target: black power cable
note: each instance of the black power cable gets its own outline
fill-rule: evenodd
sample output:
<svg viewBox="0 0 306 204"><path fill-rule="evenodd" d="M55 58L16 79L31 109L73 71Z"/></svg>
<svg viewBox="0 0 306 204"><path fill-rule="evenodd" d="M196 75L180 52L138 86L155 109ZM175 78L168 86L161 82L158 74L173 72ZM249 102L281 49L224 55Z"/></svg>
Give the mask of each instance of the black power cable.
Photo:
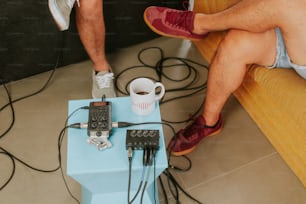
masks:
<svg viewBox="0 0 306 204"><path fill-rule="evenodd" d="M165 80L175 83L179 88L167 88L165 93L175 93L184 91L189 93L183 95L174 97L166 99L165 100L165 96L160 102L160 106L167 103L188 97L192 96L206 90L207 86L207 82L202 79L202 83L198 85L194 84L199 81L199 71L196 69L199 67L203 69L208 70L208 66L201 64L189 59L184 58L172 57L165 57L162 49L158 47L150 47L141 50L138 54L138 60L141 65L133 66L124 69L118 74L115 80L115 85L118 91L119 92L124 95L129 95L128 87L132 80L139 77L144 77L149 78L154 81L162 82ZM167 177L169 187L172 195L178 204L179 202L179 191L181 191L188 197L198 203L201 203L190 195L176 182L175 178L171 175L169 171L170 169L183 172L190 170L192 166L191 160L186 156L180 156L187 161L187 167L183 168L171 164L171 146L168 150L168 162L169 166L164 173ZM145 69L150 70L154 73L155 71L155 77L151 77L152 73L147 72L149 76L139 76L131 75L134 77L128 81L123 90L119 86L119 82L121 77L125 76L125 73L134 70L138 70L140 69ZM200 111L204 103L204 96L201 104L191 116L184 120L180 121L171 121L163 119L161 124L166 125L171 128L174 138L176 135L174 128L168 123L182 123L189 122L191 118L194 118ZM159 60L153 65L145 62L143 57L146 51L156 52L159 56ZM185 69L186 74L180 78L174 78L177 76L172 76L167 73L167 69L178 69L176 68ZM166 192L162 184L163 191L165 198L167 197ZM159 181L162 182L162 181L159 176ZM174 187L174 192L171 187L172 186ZM153 55L152 52L148 57ZM128 76L131 76L130 72ZM184 85L180 85L181 82ZM146 124L145 122L140 124ZM167 198L166 200L167 204L168 202Z"/></svg>
<svg viewBox="0 0 306 204"><path fill-rule="evenodd" d="M53 77L54 74L59 65L63 55L62 50L59 50L58 56L56 61L55 65L46 81L41 88L40 88L32 93L29 94L18 98L13 100L11 97L6 85L7 81L2 84L8 96L9 102L1 107L0 109L0 113L2 111L9 106L11 107L12 115L12 120L10 125L7 129L7 130L0 134L0 139L3 137L10 131L14 124L15 116L13 105L14 103L30 97L31 97L40 93L46 89L50 82ZM63 35L62 33L61 38L59 41L59 45L63 47L64 41L64 33Z"/></svg>
<svg viewBox="0 0 306 204"><path fill-rule="evenodd" d="M178 88L167 89L166 92L190 91L191 93L186 94L178 97L174 97L166 100L162 99L160 103L161 105L169 102L194 95L206 89L206 81L199 85L194 85L194 82L198 81L198 72L195 66L201 67L207 69L208 67L191 60L183 58L171 57L165 58L162 49L154 47L142 49L138 54L138 58L142 65L127 68L122 72L118 74L115 80L115 86L120 93L127 95L128 93L127 88L132 79L126 84L125 91L119 89L117 82L122 75L127 71L142 68L149 68L156 73L156 79L148 76L145 76L154 80L163 81L164 79L172 81L176 83L183 82L183 85ZM66 187L72 198L79 202L72 194L70 191L66 181L65 182L64 174L61 167L61 146L66 129L70 127L76 127L72 125L70 126L66 126L62 129L58 138L58 156L59 166L50 170L45 170L33 167L13 155L3 148L1 146L1 153L9 157L13 165L13 169L8 180L0 187L0 191L10 182L14 175L15 171L15 160L34 170L44 172L53 172L60 169ZM12 100L5 84L4 87L8 95L9 103L0 108L0 112L9 106L11 107L12 117L11 125L4 133L0 135L0 139L9 132L13 125L15 119L13 103L35 95L43 91L49 83L59 63L61 56L60 52L55 66L50 75L47 81L42 88L29 95L18 98L19 99ZM179 202L178 189L179 189L194 201L199 202L184 191L184 189L177 183L172 175L168 171L169 168L175 170L186 171L191 168L191 160L186 156L183 157L189 162L188 168L181 168L171 165L165 170L165 175L167 175L168 181L171 181L175 187L176 193L173 194L177 202ZM160 58L155 65L146 64L142 56L144 52L149 50L156 50L160 53ZM179 67L177 66L186 68L187 75L179 79L176 79L166 74L165 70ZM189 119L181 121L168 121L163 119L164 122L158 124L166 125L171 128L174 136L175 136L175 129L168 123L181 123L189 121ZM171 151L170 149L168 160L170 165ZM178 61L181 63L170 64L168 63L174 61ZM193 115L197 114L201 108L200 106L197 111Z"/></svg>
<svg viewBox="0 0 306 204"><path fill-rule="evenodd" d="M174 177L168 170L168 169L163 172L172 183L175 188L175 193L174 193L171 191L173 194L173 195L176 199L176 201L179 201L179 190L183 191L181 192L183 193L189 198L198 204L202 204L203 203L193 197L183 189L183 187L178 183Z"/></svg>
<svg viewBox="0 0 306 204"><path fill-rule="evenodd" d="M71 126L65 126L60 132L58 139L58 166L52 169L47 170L34 167L15 156L8 151L2 147L0 145L0 153L8 157L10 160L12 164L12 170L9 177L0 188L0 191L4 189L10 182L14 176L15 174L16 168L16 164L15 160L35 171L46 173L50 173L55 172L60 169L63 180L67 190L73 199L78 203L80 203L72 194L70 191L66 181L64 177L64 174L61 167L62 166L61 161L61 146L62 142L65 132L66 129L70 127ZM0 112L1 112L8 107L10 107L12 115L12 119L9 126L4 132L0 134L0 139L7 135L12 128L14 124L15 120L15 113L13 105L14 103L36 95L40 93L46 89L50 82L53 77L56 70L59 66L63 53L62 54L62 49L60 49L58 55L55 65L46 81L41 88L34 92L16 99L12 99L10 94L6 85L7 81L3 82L2 84L8 97L8 103L4 105L0 108ZM63 48L64 40L64 32L62 32L59 42L59 46ZM67 118L66 123L68 119L69 118Z"/></svg>
<svg viewBox="0 0 306 204"><path fill-rule="evenodd" d="M2 148L0 146L0 148L2 152L0 152L2 154L6 155L11 161L13 168L11 172L9 177L1 187L0 185L0 191L4 189L9 183L12 179L15 174L16 166L14 158L11 154Z"/></svg>
<svg viewBox="0 0 306 204"><path fill-rule="evenodd" d="M168 185L171 193L178 204L179 202L179 190L181 190L185 195L199 204L201 204L201 202L200 202L185 191L178 183L169 171L171 169L183 172L185 172L191 169L192 165L192 163L190 159L185 155L181 156L181 158L184 158L187 162L187 166L186 168L178 167L174 165L171 165L171 150L168 150L168 165L169 165L163 173L167 178ZM116 122L116 127L120 128L123 127L135 126L139 125L156 124L165 125L169 127L172 131L173 136L175 137L175 130L172 125L169 124L164 122L146 122L140 123L120 122ZM133 156L129 156L129 167L128 190L128 204L132 204L138 194L141 187L143 183L143 175L139 185L137 192L133 198L131 202L130 199L130 185L131 179L132 161L132 157ZM146 149L144 151L143 162L145 166L154 162L154 169L155 167L155 162L156 150ZM143 195L147 184L146 180L144 184L144 185L141 196L141 202L142 204ZM163 185L162 186L163 193L165 198L167 198L166 192ZM154 198L155 200L155 181L154 179ZM129 147L128 152L130 152L133 150ZM159 180L162 185L162 181L159 175ZM154 177L155 179L155 168L154 170ZM148 158L151 158L150 161L149 163ZM175 192L172 192L174 188ZM132 155L132 153L127 154ZM167 199L166 200L168 203ZM156 199L155 202L156 204Z"/></svg>
<svg viewBox="0 0 306 204"><path fill-rule="evenodd" d="M67 125L68 120L73 114L82 109L88 109L88 106L84 106L77 109L72 112L67 118L65 122L65 126L60 132L58 136L58 142L57 146L58 152L58 166L52 169L43 169L35 167L25 162L19 158L15 156L14 155L4 148L0 146L1 154L3 154L9 157L13 165L13 169L9 177L5 183L1 186L0 187L0 191L4 189L9 183L13 177L15 173L15 160L27 167L35 171L41 172L44 173L52 173L57 171L60 170L66 188L71 197L78 203L80 203L77 199L71 192L65 179L63 169L62 171L62 166L61 147L62 143L65 133L66 129L75 127L75 124Z"/></svg>
<svg viewBox="0 0 306 204"><path fill-rule="evenodd" d="M145 77L150 79L156 81L162 82L167 80L171 86L171 82L176 85L176 88L166 88L166 92L165 96L160 100L160 106L171 102L190 97L206 90L207 86L206 80L200 79L199 74L200 70L208 71L208 66L186 58L172 57L165 57L162 49L158 47L151 47L140 50L137 56L140 65L137 65L125 68L120 72L116 74L115 83L116 90L120 93L124 95L129 95L129 91L128 89L130 82L139 77ZM181 121L171 121L164 118L163 119L164 122L173 123L186 123L192 118L199 113L203 105L204 101L204 96L200 105L192 115L186 119ZM147 63L144 56L151 56L155 54L159 56L159 59L153 64ZM180 69L186 74L179 77L173 74L167 74L168 71L176 70ZM120 87L119 83L123 77L130 78L125 84L124 89ZM146 70L147 75L136 75L141 70ZM175 93L176 97L164 97L167 95L171 93ZM179 95L178 97L176 93L186 92L188 93ZM136 74L130 74L133 70ZM196 85L200 80L202 83Z"/></svg>
<svg viewBox="0 0 306 204"><path fill-rule="evenodd" d="M8 105L9 103L12 115L12 119L8 128L1 134L0 135L0 139L6 135L12 128L15 122L15 113L13 105L11 96L6 85L4 83L3 86L6 92L9 102ZM0 111L1 113L1 109Z"/></svg>

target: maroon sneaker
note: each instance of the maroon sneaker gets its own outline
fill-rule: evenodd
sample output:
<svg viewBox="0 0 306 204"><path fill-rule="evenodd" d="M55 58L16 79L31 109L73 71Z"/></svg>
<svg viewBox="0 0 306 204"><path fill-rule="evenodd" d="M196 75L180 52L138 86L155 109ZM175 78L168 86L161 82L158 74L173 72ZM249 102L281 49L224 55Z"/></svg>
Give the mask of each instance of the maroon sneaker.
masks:
<svg viewBox="0 0 306 204"><path fill-rule="evenodd" d="M194 27L194 18L195 14L191 11L186 11L178 10L162 7L151 6L146 9L144 13L144 19L147 25L155 32L160 35L170 37L174 37L193 40L199 40L205 37L208 33L201 35L195 34L192 32Z"/></svg>
<svg viewBox="0 0 306 204"><path fill-rule="evenodd" d="M202 115L199 115L194 121L194 122L185 128L180 130L171 140L168 145L168 151L170 151L172 155L177 156L179 156L187 154L191 152L195 149L197 144L204 138L206 137L215 135L221 132L222 128L222 123L221 114L215 126L213 127L209 127L205 126L206 122Z"/></svg>

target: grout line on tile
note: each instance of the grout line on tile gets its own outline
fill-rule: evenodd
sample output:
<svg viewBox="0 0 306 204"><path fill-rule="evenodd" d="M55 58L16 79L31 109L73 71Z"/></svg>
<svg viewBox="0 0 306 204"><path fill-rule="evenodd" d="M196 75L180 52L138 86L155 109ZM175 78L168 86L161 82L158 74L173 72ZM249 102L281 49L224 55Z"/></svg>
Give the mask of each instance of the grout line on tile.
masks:
<svg viewBox="0 0 306 204"><path fill-rule="evenodd" d="M204 182L198 184L189 188L189 190L195 189L196 188L200 186L208 183L214 180L224 177L233 173L240 170L252 165L256 163L271 157L279 153L276 152L276 151L269 154L252 161L242 165L238 167L221 174L216 176L209 179Z"/></svg>

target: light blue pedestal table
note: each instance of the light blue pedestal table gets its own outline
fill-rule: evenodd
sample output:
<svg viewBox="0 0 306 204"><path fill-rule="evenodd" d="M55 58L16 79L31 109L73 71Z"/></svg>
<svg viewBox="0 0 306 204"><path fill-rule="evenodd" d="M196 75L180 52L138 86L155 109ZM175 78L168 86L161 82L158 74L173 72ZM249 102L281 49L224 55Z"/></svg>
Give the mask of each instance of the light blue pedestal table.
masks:
<svg viewBox="0 0 306 204"><path fill-rule="evenodd" d="M109 139L113 147L100 151L93 145L87 143L87 129L73 129L71 127L68 131L67 152L67 174L77 181L82 186L82 204L127 204L127 199L129 166L126 147L126 129L158 129L160 133L160 147L156 154L155 165L151 167L151 172L143 199L143 204L159 203L158 198L157 182L154 182L156 179L164 170L168 166L163 133L162 124L148 124L146 125L132 126L125 128L113 128L112 133ZM112 121L115 122L119 121L135 123L150 122L161 122L161 118L158 103L154 112L147 116L138 116L131 111L130 97L119 97L117 98L107 98L106 101L112 101ZM143 168L142 160L143 150L135 150L133 154L130 199L135 194L142 176ZM68 107L69 115L73 113L69 119L68 124L83 122L87 123L88 119L88 110L84 110L74 111L83 106L89 106L90 101L99 101L97 100L71 100ZM134 203L140 203L140 194Z"/></svg>

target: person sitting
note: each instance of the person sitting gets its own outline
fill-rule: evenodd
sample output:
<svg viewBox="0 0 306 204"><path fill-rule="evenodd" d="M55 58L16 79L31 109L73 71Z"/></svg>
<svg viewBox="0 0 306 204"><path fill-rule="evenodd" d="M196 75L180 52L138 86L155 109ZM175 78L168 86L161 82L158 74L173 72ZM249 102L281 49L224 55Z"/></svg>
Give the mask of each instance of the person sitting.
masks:
<svg viewBox="0 0 306 204"><path fill-rule="evenodd" d="M144 19L147 25L155 32L164 36L195 40L199 40L205 37L209 32L225 30L229 30L220 44L210 66L207 83L207 91L202 113L190 125L178 131L168 144L168 149L176 156L184 155L192 152L203 138L215 135L221 132L222 128L222 119L221 112L228 98L242 83L249 64L256 64L264 66L268 68L293 68L302 78L306 79L306 21L302 20L306 18L306 0L294 0L290 1L282 0L243 0L224 10L213 14L195 13L191 11L182 11L169 8L152 6L147 8L144 13Z"/></svg>

